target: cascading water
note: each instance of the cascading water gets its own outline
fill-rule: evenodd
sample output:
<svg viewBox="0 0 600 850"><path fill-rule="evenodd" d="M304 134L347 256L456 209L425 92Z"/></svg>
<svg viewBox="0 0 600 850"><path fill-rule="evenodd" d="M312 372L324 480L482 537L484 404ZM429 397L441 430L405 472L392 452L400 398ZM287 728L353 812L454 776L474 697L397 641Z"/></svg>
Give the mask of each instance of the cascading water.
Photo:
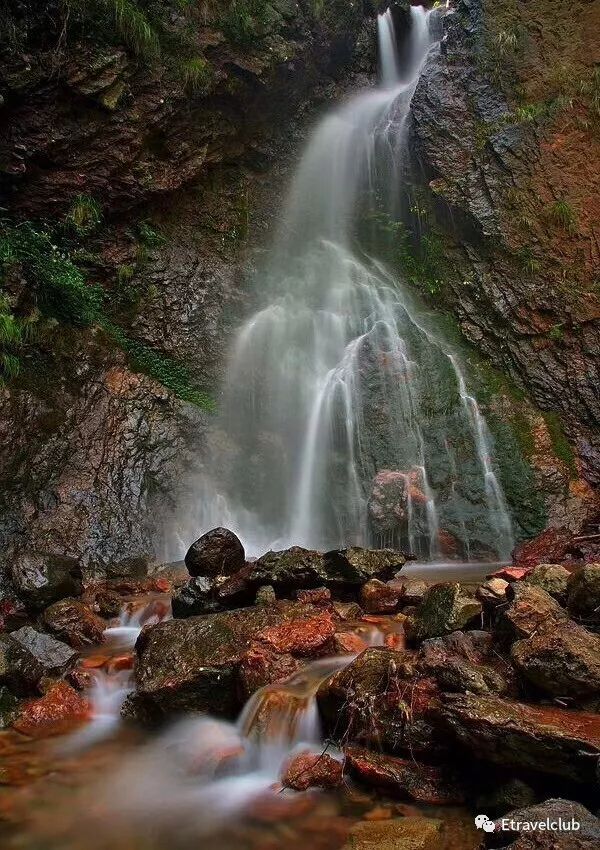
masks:
<svg viewBox="0 0 600 850"><path fill-rule="evenodd" d="M468 395L458 361L440 335L429 329L423 312L384 267L359 249L361 228L383 217L393 222L407 205L403 182L410 103L429 51L438 49L431 24L441 12L411 6L409 31L398 56L391 11L378 16L381 86L360 93L325 117L313 134L294 179L268 267L260 281L264 307L250 317L237 334L230 360L212 466L197 491L198 512L190 519L191 536L220 524L231 528L241 537L250 555L295 544L326 549L352 544L402 546L426 561L444 556L441 540L453 539L462 557L505 557L512 544L511 521L494 469L487 428L474 398Z"/></svg>

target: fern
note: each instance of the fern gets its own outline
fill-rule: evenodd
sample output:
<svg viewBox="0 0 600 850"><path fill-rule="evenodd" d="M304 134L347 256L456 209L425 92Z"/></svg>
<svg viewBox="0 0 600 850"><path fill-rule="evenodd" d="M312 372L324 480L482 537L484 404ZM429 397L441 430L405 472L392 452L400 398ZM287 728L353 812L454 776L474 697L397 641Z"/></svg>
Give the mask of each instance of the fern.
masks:
<svg viewBox="0 0 600 850"><path fill-rule="evenodd" d="M575 212L569 203L563 197L554 202L548 209L548 215L553 222L560 226L568 232L572 234L577 233L577 222Z"/></svg>

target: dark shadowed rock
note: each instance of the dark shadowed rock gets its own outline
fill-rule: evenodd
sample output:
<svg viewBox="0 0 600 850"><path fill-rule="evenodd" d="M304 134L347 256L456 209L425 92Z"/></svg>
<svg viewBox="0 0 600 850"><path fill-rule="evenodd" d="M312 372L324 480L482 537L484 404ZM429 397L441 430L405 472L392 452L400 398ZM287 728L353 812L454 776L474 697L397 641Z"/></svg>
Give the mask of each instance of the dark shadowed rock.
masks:
<svg viewBox="0 0 600 850"><path fill-rule="evenodd" d="M507 592L509 603L502 608L498 623L499 631L511 640L525 638L542 631L552 630L557 624L568 620L567 614L563 608L544 590L524 582L519 582L510 586Z"/></svg>
<svg viewBox="0 0 600 850"><path fill-rule="evenodd" d="M223 606L215 599L215 585L213 579L205 576L195 576L190 579L187 584L174 593L171 600L173 617L180 618L212 613L222 610Z"/></svg>
<svg viewBox="0 0 600 850"><path fill-rule="evenodd" d="M299 791L305 791L312 787L328 789L339 787L342 783L343 777L343 764L326 753L318 754L303 752L293 757L285 767L282 778L283 786Z"/></svg>
<svg viewBox="0 0 600 850"><path fill-rule="evenodd" d="M136 645L137 656L136 675L137 692L133 707L130 701L129 710L142 719L149 717L156 718L185 711L211 712L223 716L233 717L243 704L238 676L240 664L258 633L296 619L307 619L315 610L297 603L281 604L271 607L262 606L240 610L166 621L143 631Z"/></svg>
<svg viewBox="0 0 600 850"><path fill-rule="evenodd" d="M581 619L591 626L600 626L600 564L589 564L571 576L568 583L567 594L568 599L567 604L569 613L573 616Z"/></svg>
<svg viewBox="0 0 600 850"><path fill-rule="evenodd" d="M80 595L82 591L82 579L81 566L77 560L68 556L40 553L22 553L16 555L11 567L11 573L15 588L20 598L30 607L36 609L43 609L54 602L66 597Z"/></svg>
<svg viewBox="0 0 600 850"><path fill-rule="evenodd" d="M474 804L477 811L486 812L490 816L495 816L517 808L533 805L538 799L536 792L530 785L517 778L512 778L504 782L495 782L492 790L481 793Z"/></svg>
<svg viewBox="0 0 600 850"><path fill-rule="evenodd" d="M345 765L351 774L366 784L397 797L406 798L425 804L440 805L464 802L464 793L457 780L449 771L439 767L420 764L410 759L402 759L354 746L344 748Z"/></svg>
<svg viewBox="0 0 600 850"><path fill-rule="evenodd" d="M531 830L522 825L547 821L558 823L561 819L566 825L574 821L579 824L579 828L571 832L551 829L546 833L536 829L537 837L533 845L517 841L509 846L511 850L516 850L535 847L541 850L595 850L600 844L600 820L581 804L566 799L554 798L540 803L514 809L496 821L497 828L501 828L503 837L509 838L521 836L525 839L531 838Z"/></svg>
<svg viewBox="0 0 600 850"><path fill-rule="evenodd" d="M458 583L440 583L430 587L425 594L411 625L410 636L418 640L441 636L463 628L481 615L482 606L479 601L465 594Z"/></svg>
<svg viewBox="0 0 600 850"><path fill-rule="evenodd" d="M139 555L124 558L119 560L113 560L106 566L106 575L108 579L116 579L120 578L135 579L142 579L147 576L150 569L154 563L154 559L148 555Z"/></svg>
<svg viewBox="0 0 600 850"><path fill-rule="evenodd" d="M494 693L501 694L507 691L508 685L504 676L488 662L491 656L497 665L499 659L491 654L491 636L484 632L462 632L458 631L445 637L426 640L421 645L416 662L418 670L425 675L435 679L442 690L485 694Z"/></svg>
<svg viewBox="0 0 600 850"><path fill-rule="evenodd" d="M359 601L365 612L374 614L381 613L391 613L397 610L403 591L402 587L395 586L381 581L378 579L371 579L360 588Z"/></svg>
<svg viewBox="0 0 600 850"><path fill-rule="evenodd" d="M549 695L563 697L580 697L600 695L600 637L571 621L564 621L555 625L551 630L545 630L529 638L515 643L511 650L511 658L518 671L529 681Z"/></svg>
<svg viewBox="0 0 600 850"><path fill-rule="evenodd" d="M222 527L218 527L206 533L191 545L185 556L185 565L192 576L213 577L232 574L243 568L245 561L245 554L244 549L238 537L232 532Z"/></svg>
<svg viewBox="0 0 600 850"><path fill-rule="evenodd" d="M449 734L475 758L497 764L561 777L583 783L595 783L597 779L597 763L600 756L600 715L545 706L526 705L492 696L446 695L443 704L432 705L429 715L442 734Z"/></svg>
<svg viewBox="0 0 600 850"><path fill-rule="evenodd" d="M33 693L42 679L49 676L60 676L73 666L78 657L78 653L70 647L50 635L37 631L28 625L8 635L0 635L0 683L6 684L17 694Z"/></svg>
<svg viewBox="0 0 600 850"><path fill-rule="evenodd" d="M45 627L60 639L65 641L74 647L80 648L89 645L101 643L104 639L105 621L91 611L89 607L82 602L74 599L64 599L48 607L42 615L42 620Z"/></svg>
<svg viewBox="0 0 600 850"><path fill-rule="evenodd" d="M566 529L549 528L534 538L517 545L512 554L514 563L521 567L533 567L539 564L559 563L564 559L573 543L573 534Z"/></svg>
<svg viewBox="0 0 600 850"><path fill-rule="evenodd" d="M21 702L6 686L2 685L0 687L0 729L5 729L11 726L14 721L17 717L19 713ZM0 653L2 651L0 647Z"/></svg>
<svg viewBox="0 0 600 850"><path fill-rule="evenodd" d="M555 564L540 564L532 569L526 576L526 583L539 587L545 591L555 599L563 606L566 602L568 582L571 574L563 566Z"/></svg>

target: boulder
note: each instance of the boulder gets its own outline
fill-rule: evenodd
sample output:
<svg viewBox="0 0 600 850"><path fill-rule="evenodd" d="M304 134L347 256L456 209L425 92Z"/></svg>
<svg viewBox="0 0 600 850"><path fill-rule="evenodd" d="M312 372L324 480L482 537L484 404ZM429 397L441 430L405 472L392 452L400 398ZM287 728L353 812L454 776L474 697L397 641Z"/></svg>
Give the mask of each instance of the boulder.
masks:
<svg viewBox="0 0 600 850"><path fill-rule="evenodd" d="M518 769L556 776L582 783L597 783L596 767L600 753L600 714L573 711L549 706L527 705L493 696L455 695L446 694L443 700L432 705L428 715L440 733L452 738L476 759Z"/></svg>
<svg viewBox="0 0 600 850"><path fill-rule="evenodd" d="M277 625L268 627L258 632L255 638L267 644L277 653L287 653L302 657L314 657L323 651L335 633L335 627L331 615L324 613L304 619L296 619Z"/></svg>
<svg viewBox="0 0 600 850"><path fill-rule="evenodd" d="M600 637L571 621L565 621L556 624L551 630L544 630L524 640L516 642L511 648L511 656L514 666L527 680L546 693L553 696L579 698L600 695Z"/></svg>
<svg viewBox="0 0 600 850"><path fill-rule="evenodd" d="M47 634L37 631L28 625L8 635L0 635L0 683L5 684L17 694L26 694L34 692L42 679L51 676L61 676L75 664L78 654L75 650Z"/></svg>
<svg viewBox="0 0 600 850"><path fill-rule="evenodd" d="M588 564L580 570L572 574L568 582L567 593L567 607L571 615L584 621L591 626L600 626L600 564Z"/></svg>
<svg viewBox="0 0 600 850"><path fill-rule="evenodd" d="M296 754L285 766L282 778L283 785L297 791L305 791L311 788L329 789L339 787L343 780L343 764L326 753L317 754L308 752Z"/></svg>
<svg viewBox="0 0 600 850"><path fill-rule="evenodd" d="M359 599L360 604L365 612L374 614L383 613L391 613L397 610L403 591L401 586L395 586L392 584L387 584L377 579L371 579L363 585L360 590Z"/></svg>
<svg viewBox="0 0 600 850"><path fill-rule="evenodd" d="M457 583L439 583L428 588L414 618L409 635L417 640L441 636L463 628L475 619L480 617L483 608L479 601L463 593L461 586Z"/></svg>
<svg viewBox="0 0 600 850"><path fill-rule="evenodd" d="M510 583L504 579L496 577L489 579L477 588L476 595L479 600L489 609L494 609L506 602L506 592Z"/></svg>
<svg viewBox="0 0 600 850"><path fill-rule="evenodd" d="M359 654L368 648L368 644L355 632L339 632L334 635L333 642L333 650L336 655L355 655Z"/></svg>
<svg viewBox="0 0 600 850"><path fill-rule="evenodd" d="M13 725L20 732L31 737L39 738L57 734L63 734L87 719L89 715L89 703L65 681L53 682L46 693L40 698L27 701L22 707Z"/></svg>
<svg viewBox="0 0 600 850"><path fill-rule="evenodd" d="M456 804L464 802L464 793L457 779L442 767L420 764L412 759L402 759L355 746L345 747L345 767L353 776L368 785L395 797L408 798L420 803L435 805Z"/></svg>
<svg viewBox="0 0 600 850"><path fill-rule="evenodd" d="M524 542L515 547L512 554L513 562L520 567L528 568L540 564L559 563L565 558L573 544L573 534L565 528L558 529L554 528L549 528L534 538Z"/></svg>
<svg viewBox="0 0 600 850"><path fill-rule="evenodd" d="M124 558L117 561L112 561L107 565L106 572L107 579L144 579L148 574L154 564L154 559L148 555L138 555Z"/></svg>
<svg viewBox="0 0 600 850"><path fill-rule="evenodd" d="M300 590L295 594L298 601L304 604L311 604L318 607L331 608L332 604L331 593L328 588L323 587L314 589Z"/></svg>
<svg viewBox="0 0 600 850"><path fill-rule="evenodd" d="M79 596L82 591L82 576L81 565L77 559L63 555L44 553L21 553L16 555L11 567L11 574L16 592L26 605L35 610L40 610L57 601L66 597Z"/></svg>
<svg viewBox="0 0 600 850"><path fill-rule="evenodd" d="M436 680L442 690L474 693L478 694L505 693L509 688L504 676L490 664L486 662L490 654L491 644L490 635L484 632L455 632L447 637L426 640L422 643L417 658L417 667L420 672Z"/></svg>
<svg viewBox="0 0 600 850"><path fill-rule="evenodd" d="M303 666L302 662L288 653L278 654L265 646L253 645L244 654L240 660L238 676L242 700L247 700L251 695L264 686L284 681L294 674Z"/></svg>
<svg viewBox="0 0 600 850"><path fill-rule="evenodd" d="M498 630L510 640L527 638L531 635L552 629L559 623L565 622L568 618L566 611L544 590L524 582L521 582L510 586L507 592L509 600L508 605L502 609L498 622Z"/></svg>
<svg viewBox="0 0 600 850"><path fill-rule="evenodd" d="M442 850L445 845L445 840L443 836L443 824L441 820L415 816L402 817L404 818L376 821L364 820L360 821L352 827L348 841L344 846L343 850Z"/></svg>
<svg viewBox="0 0 600 850"><path fill-rule="evenodd" d="M186 711L207 712L233 718L244 703L238 673L243 658L255 640L258 633L296 619L306 620L315 614L315 609L295 603L278 603L272 607L263 606L190 618L165 621L143 630L136 645L137 658L136 671L137 695L129 702L128 711L144 720L151 720Z"/></svg>
<svg viewBox="0 0 600 850"><path fill-rule="evenodd" d="M600 844L600 820L580 803L558 798L523 807L516 808L495 821L496 828L507 839L521 836L525 839L530 837L532 831L524 825L532 823L551 822L569 824L576 821L580 827L574 831L551 829L547 832L536 830L536 842L532 844L517 841L509 846L513 850L517 848L536 847L540 850L595 850Z"/></svg>
<svg viewBox="0 0 600 850"><path fill-rule="evenodd" d="M232 532L222 527L218 527L204 534L190 546L185 556L185 564L191 576L198 576L211 577L232 575L243 567L245 562L245 554L244 549L238 537Z"/></svg>
<svg viewBox="0 0 600 850"><path fill-rule="evenodd" d="M363 614L362 610L358 604L354 602L347 602L333 601L333 609L339 618L344 621L353 621L360 620Z"/></svg>
<svg viewBox="0 0 600 850"><path fill-rule="evenodd" d="M539 564L530 571L526 577L526 583L539 587L545 591L562 605L566 604L567 594L567 587L570 576L570 572L560 565L554 564Z"/></svg>
<svg viewBox="0 0 600 850"><path fill-rule="evenodd" d="M223 610L223 606L215 599L215 585L213 579L205 576L194 576L187 583L172 595L171 605L173 618L182 618L211 613Z"/></svg>
<svg viewBox="0 0 600 850"><path fill-rule="evenodd" d="M418 579L405 579L397 583L402 589L402 595L401 600L403 605L419 605L422 601L428 589L429 585L425 581Z"/></svg>
<svg viewBox="0 0 600 850"><path fill-rule="evenodd" d="M342 743L359 742L385 748L391 752L430 753L444 748L426 717L426 712L440 697L440 690L433 679L415 679L410 653L379 647L366 650L349 665L322 683L317 694L318 705L325 725L332 738Z"/></svg>
<svg viewBox="0 0 600 850"><path fill-rule="evenodd" d="M512 809L528 806L534 804L538 798L534 789L519 778L511 778L504 782L497 782L497 777L492 777L493 785L492 789L479 794L475 803L475 809L493 816L503 814Z"/></svg>
<svg viewBox="0 0 600 850"><path fill-rule="evenodd" d="M113 590L105 589L100 589L95 592L92 604L94 612L105 618L112 619L119 616L123 607L123 601L120 595Z"/></svg>
<svg viewBox="0 0 600 850"><path fill-rule="evenodd" d="M60 639L77 648L100 643L104 640L105 621L92 612L89 607L82 602L74 599L65 599L55 603L47 608L42 615L42 622L46 628Z"/></svg>

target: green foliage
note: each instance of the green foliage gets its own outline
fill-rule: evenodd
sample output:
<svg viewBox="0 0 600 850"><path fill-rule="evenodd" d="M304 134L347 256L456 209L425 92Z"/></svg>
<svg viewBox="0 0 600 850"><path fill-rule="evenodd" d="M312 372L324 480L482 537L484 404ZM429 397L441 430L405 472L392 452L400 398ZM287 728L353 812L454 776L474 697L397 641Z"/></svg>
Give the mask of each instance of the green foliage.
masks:
<svg viewBox="0 0 600 850"><path fill-rule="evenodd" d="M560 198L547 208L547 214L551 221L560 226L571 234L577 233L577 220L575 212L573 208L564 198Z"/></svg>
<svg viewBox="0 0 600 850"><path fill-rule="evenodd" d="M138 237L143 245L148 248L154 248L159 247L165 244L167 240L165 236L156 230L148 221L145 220L138 223L137 228Z"/></svg>
<svg viewBox="0 0 600 850"><path fill-rule="evenodd" d="M561 341L564 337L564 332L563 327L564 323L558 323L553 325L547 333L548 338L554 341Z"/></svg>
<svg viewBox="0 0 600 850"><path fill-rule="evenodd" d="M0 292L0 387L17 377L21 368L20 352L26 342L32 340L34 333L32 320L18 317L13 314L6 298Z"/></svg>
<svg viewBox="0 0 600 850"><path fill-rule="evenodd" d="M564 432L559 416L554 413L544 413L544 419L547 426L555 456L565 464L571 476L576 477L578 473L574 452Z"/></svg>
<svg viewBox="0 0 600 850"><path fill-rule="evenodd" d="M79 236L85 236L96 230L102 219L102 210L99 204L92 197L85 195L78 195L75 199L68 213L67 220Z"/></svg>
<svg viewBox="0 0 600 850"><path fill-rule="evenodd" d="M120 285L125 285L129 283L132 279L135 273L135 269L132 265L124 264L118 267L117 272L117 280Z"/></svg>
<svg viewBox="0 0 600 850"><path fill-rule="evenodd" d="M210 86L214 78L214 72L212 66L205 57L198 56L182 62L181 71L185 90L194 94L206 92Z"/></svg>
<svg viewBox="0 0 600 850"><path fill-rule="evenodd" d="M266 0L230 0L229 4L220 21L221 30L232 43L244 46L250 46L256 38L261 37L270 20L269 7Z"/></svg>
<svg viewBox="0 0 600 850"><path fill-rule="evenodd" d="M26 277L35 289L36 298L44 311L64 321L82 326L86 326L96 323L101 316L104 294L100 286L87 284L82 273L74 264L67 253L54 244L49 233L35 228L28 222L17 226L6 226L0 239L0 264L20 264Z"/></svg>
<svg viewBox="0 0 600 850"><path fill-rule="evenodd" d="M530 247L522 247L517 253L520 262L523 268L528 274L533 275L540 271L541 265L540 261L534 255Z"/></svg>
<svg viewBox="0 0 600 850"><path fill-rule="evenodd" d="M105 320L103 328L122 350L126 352L134 369L150 376L172 391L179 398L208 411L215 410L214 401L205 393L193 386L188 370L183 365L145 345L128 337L121 328Z"/></svg>
<svg viewBox="0 0 600 850"><path fill-rule="evenodd" d="M147 16L136 0L66 0L68 8L78 13L93 24L105 22L114 29L114 32L137 57L144 59L152 59L157 57L160 52L160 44L158 35Z"/></svg>

